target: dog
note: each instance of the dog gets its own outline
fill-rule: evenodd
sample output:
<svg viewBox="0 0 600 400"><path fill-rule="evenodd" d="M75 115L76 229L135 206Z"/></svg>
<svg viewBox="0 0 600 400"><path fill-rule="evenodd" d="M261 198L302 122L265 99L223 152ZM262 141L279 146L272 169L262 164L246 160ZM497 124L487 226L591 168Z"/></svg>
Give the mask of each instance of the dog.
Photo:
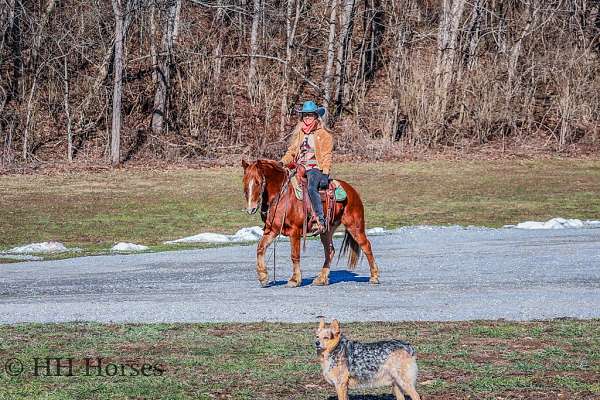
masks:
<svg viewBox="0 0 600 400"><path fill-rule="evenodd" d="M348 400L348 389L372 387L391 386L396 399L404 400L406 394L413 400L421 400L416 390L416 383L418 371L416 360L416 351L409 343L398 340L381 341L372 343L365 343L349 340L341 333L339 322L334 319L326 329L324 319L322 319L316 332L317 339L315 343L324 376L328 383L333 384L336 389L338 400Z"/></svg>

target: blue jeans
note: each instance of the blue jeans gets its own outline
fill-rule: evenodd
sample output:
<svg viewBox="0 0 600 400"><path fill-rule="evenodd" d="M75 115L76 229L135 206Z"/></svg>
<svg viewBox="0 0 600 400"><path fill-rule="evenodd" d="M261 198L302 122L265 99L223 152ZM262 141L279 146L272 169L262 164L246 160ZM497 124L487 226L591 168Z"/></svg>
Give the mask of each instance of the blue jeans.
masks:
<svg viewBox="0 0 600 400"><path fill-rule="evenodd" d="M321 224L325 224L325 219L324 219L322 203L318 192L319 188L326 188L328 184L328 178L317 168L313 168L306 171L308 182L308 192L310 200L314 210L318 217Z"/></svg>

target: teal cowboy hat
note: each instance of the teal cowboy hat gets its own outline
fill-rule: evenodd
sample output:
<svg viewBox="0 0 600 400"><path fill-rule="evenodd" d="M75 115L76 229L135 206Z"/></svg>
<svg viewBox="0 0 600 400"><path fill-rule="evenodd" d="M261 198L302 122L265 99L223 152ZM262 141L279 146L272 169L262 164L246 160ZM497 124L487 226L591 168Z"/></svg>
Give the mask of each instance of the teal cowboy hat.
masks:
<svg viewBox="0 0 600 400"><path fill-rule="evenodd" d="M324 116L326 111L324 107L319 107L314 101L310 100L304 102L302 107L300 111L301 114L308 113L315 113L320 116L318 117L322 117Z"/></svg>

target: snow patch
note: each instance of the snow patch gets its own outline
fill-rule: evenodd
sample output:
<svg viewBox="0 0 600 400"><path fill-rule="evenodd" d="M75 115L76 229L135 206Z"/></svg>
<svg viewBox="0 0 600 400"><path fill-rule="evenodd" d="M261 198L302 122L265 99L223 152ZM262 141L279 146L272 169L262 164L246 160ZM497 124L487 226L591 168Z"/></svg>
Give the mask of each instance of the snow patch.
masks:
<svg viewBox="0 0 600 400"><path fill-rule="evenodd" d="M123 242L119 242L111 248L111 251L116 252L133 252L149 250L147 246L131 243Z"/></svg>
<svg viewBox="0 0 600 400"><path fill-rule="evenodd" d="M34 243L12 248L12 249L6 251L5 254L20 254L43 253L58 253L72 251L77 251L80 249L72 248L70 249L66 247L62 243L54 241L50 241L48 242Z"/></svg>
<svg viewBox="0 0 600 400"><path fill-rule="evenodd" d="M545 222L533 221L528 221L522 222L516 225L505 225L504 228L529 229L566 229L589 228L600 228L600 221L592 220L587 220L583 221L578 219L553 218Z"/></svg>
<svg viewBox="0 0 600 400"><path fill-rule="evenodd" d="M242 228L232 235L227 235L215 233L207 232L174 240L162 242L165 244L188 243L234 243L258 241L263 235L263 229L258 226ZM388 233L388 231L381 227L377 227L366 230L367 235L380 235ZM333 236L344 236L344 231L336 231ZM278 240L287 241L290 239L284 236L279 236Z"/></svg>
<svg viewBox="0 0 600 400"><path fill-rule="evenodd" d="M229 237L231 241L236 242L253 241L258 240L262 237L263 233L263 229L258 226L254 226L247 228L243 228L237 231L234 235Z"/></svg>
<svg viewBox="0 0 600 400"><path fill-rule="evenodd" d="M229 242L229 238L225 235L214 233L203 233L170 241L165 241L164 244L189 243L224 243Z"/></svg>
<svg viewBox="0 0 600 400"><path fill-rule="evenodd" d="M195 235L174 240L164 242L164 244L189 243L235 243L259 240L263 233L263 229L257 225L252 227L242 228L233 235L227 235L208 232Z"/></svg>

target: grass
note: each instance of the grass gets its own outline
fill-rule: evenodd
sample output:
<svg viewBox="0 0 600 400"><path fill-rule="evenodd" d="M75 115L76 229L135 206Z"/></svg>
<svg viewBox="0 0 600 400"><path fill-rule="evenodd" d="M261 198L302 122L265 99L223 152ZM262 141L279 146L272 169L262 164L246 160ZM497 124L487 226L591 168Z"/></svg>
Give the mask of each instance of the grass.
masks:
<svg viewBox="0 0 600 400"><path fill-rule="evenodd" d="M315 324L121 324L70 323L66 324L23 324L0 327L0 399L228 399L333 399L334 389L324 381L312 346ZM523 323L486 321L435 323L430 322L380 323L355 323L342 325L349 338L368 341L392 337L406 338L417 348L420 373L418 389L426 399L459 398L493 399L504 398L537 399L571 398L586 399L598 398L600 391L597 378L600 373L600 320L556 320ZM73 376L33 376L33 360L48 357L73 358ZM94 366L99 356L104 364L124 365L125 373L114 376L85 376L85 358L91 358ZM352 391L353 399L391 399L389 388ZM6 371L7 359L21 360L23 371L19 376L10 376ZM145 363L151 366L149 376L129 376L133 366L139 369ZM578 332L571 337L564 332Z"/></svg>
<svg viewBox="0 0 600 400"><path fill-rule="evenodd" d="M232 233L241 227L260 224L260 218L242 212L244 205L241 183L242 169L230 167L196 170L136 171L117 170L108 172L53 175L0 176L0 249L31 242L57 240L72 246L81 247L91 253L104 251L117 241L129 241L154 246L152 250L163 249L162 241L207 231ZM346 180L357 187L365 203L368 226L392 227L419 224L458 224L496 227L529 219L544 220L557 216L586 219L600 217L600 161L555 159L526 161L440 161L394 163L390 162L374 163L340 164L335 166L335 176Z"/></svg>

